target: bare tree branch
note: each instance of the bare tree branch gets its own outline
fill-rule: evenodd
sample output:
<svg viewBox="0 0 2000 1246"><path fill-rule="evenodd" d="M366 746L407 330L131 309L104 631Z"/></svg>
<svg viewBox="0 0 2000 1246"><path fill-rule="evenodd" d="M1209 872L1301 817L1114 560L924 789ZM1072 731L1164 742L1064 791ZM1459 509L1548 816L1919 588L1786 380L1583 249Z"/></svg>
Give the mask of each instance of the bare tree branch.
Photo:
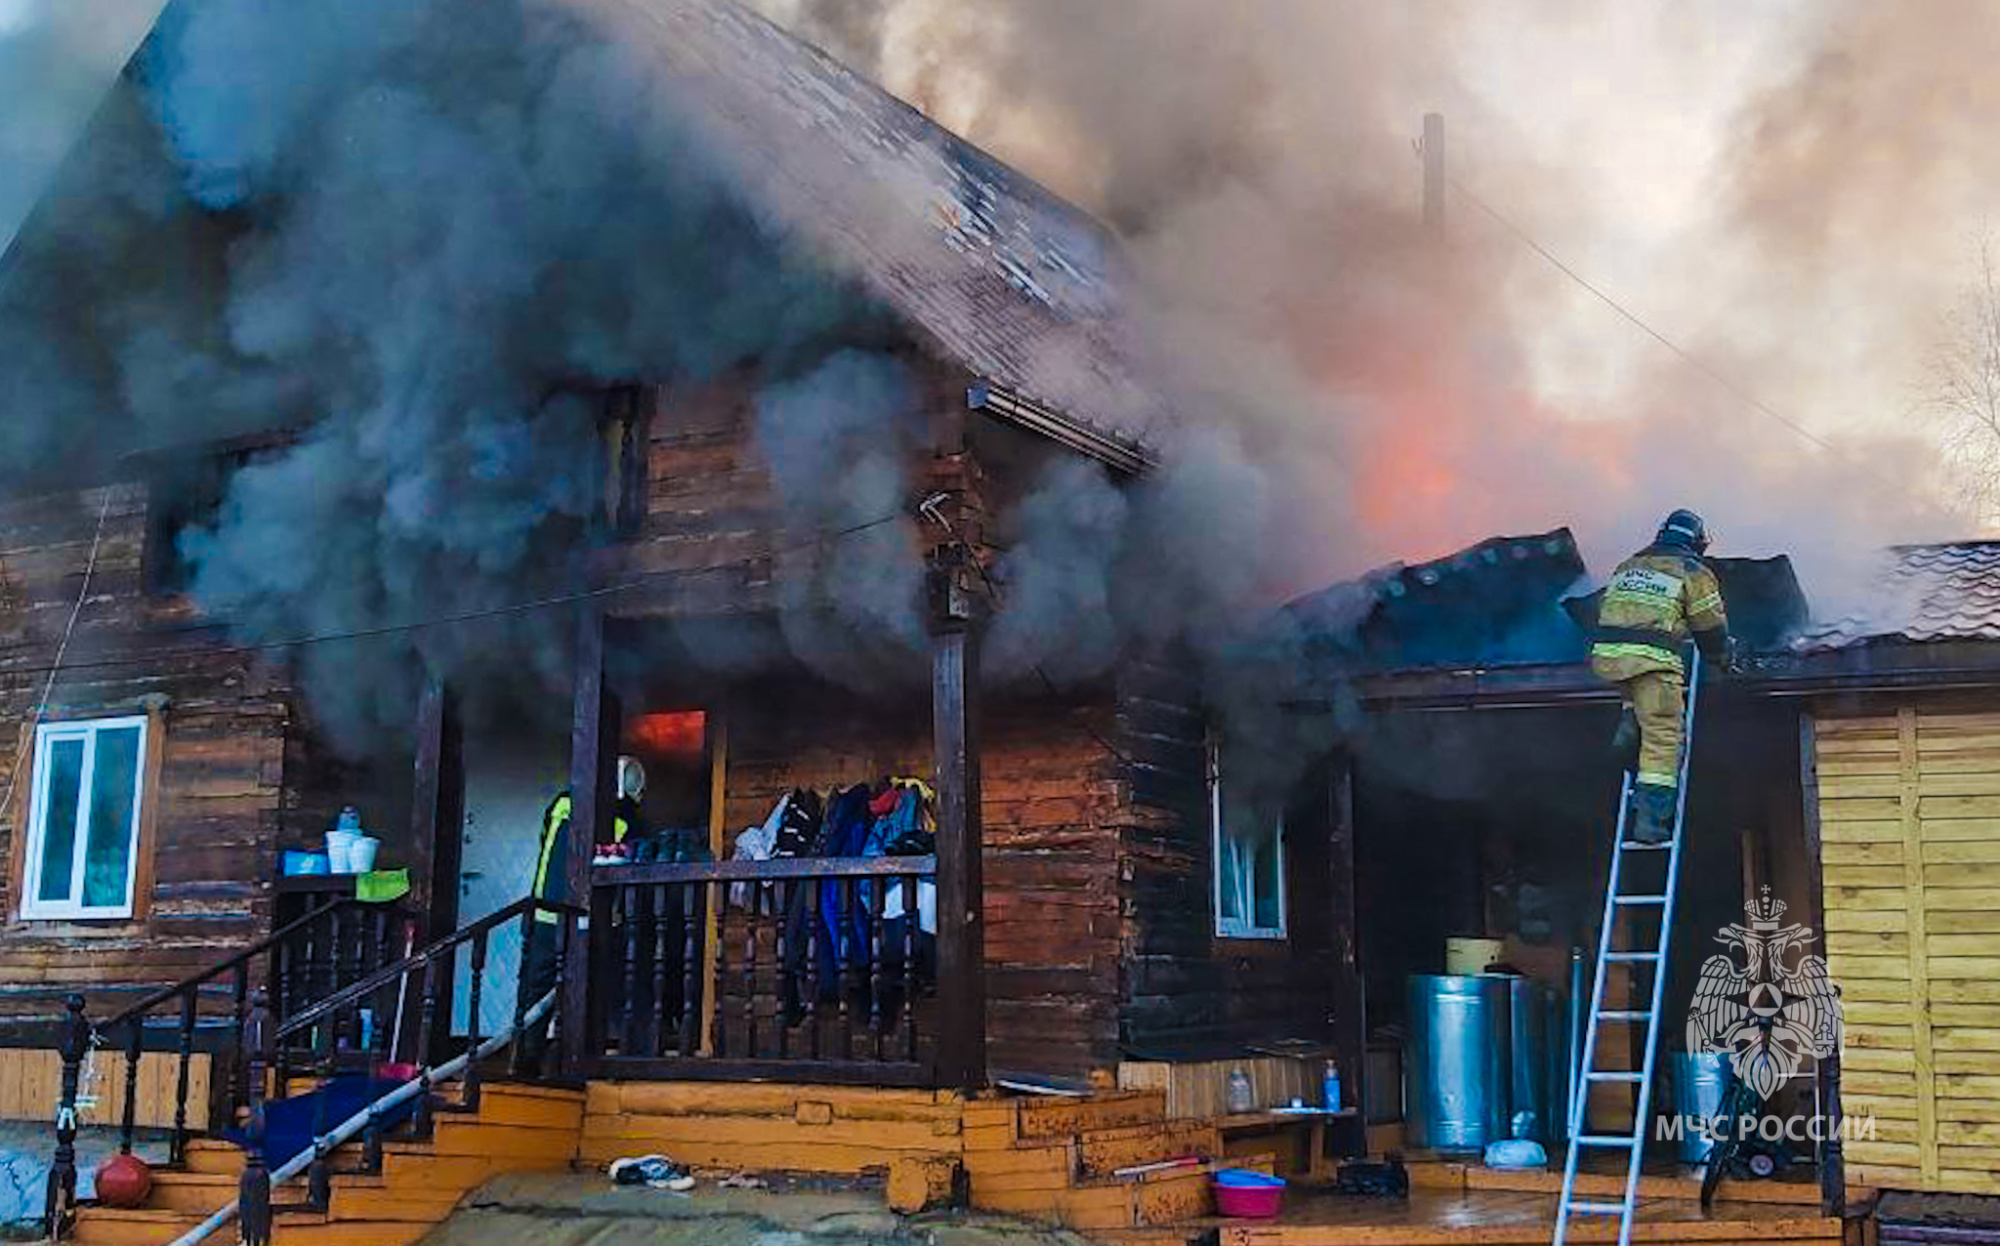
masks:
<svg viewBox="0 0 2000 1246"><path fill-rule="evenodd" d="M1978 244L1973 273L1947 318L1942 339L1930 357L1922 406L1941 422L1944 445L1961 501L1988 523L2000 517L2000 261L1994 237L1989 234Z"/></svg>

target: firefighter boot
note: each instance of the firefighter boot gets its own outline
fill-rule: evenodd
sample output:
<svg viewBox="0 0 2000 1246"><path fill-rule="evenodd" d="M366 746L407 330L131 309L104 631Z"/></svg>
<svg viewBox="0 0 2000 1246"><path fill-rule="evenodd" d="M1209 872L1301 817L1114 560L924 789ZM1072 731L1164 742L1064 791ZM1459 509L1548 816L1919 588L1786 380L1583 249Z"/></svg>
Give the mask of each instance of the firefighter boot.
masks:
<svg viewBox="0 0 2000 1246"><path fill-rule="evenodd" d="M1668 843L1672 837L1678 802L1676 789L1648 784L1641 784L1634 787L1630 841L1641 845L1656 846Z"/></svg>
<svg viewBox="0 0 2000 1246"><path fill-rule="evenodd" d="M1640 741L1640 733L1636 712L1630 704L1626 704L1621 711L1620 719L1611 741L1612 750L1622 769L1633 770L1637 764Z"/></svg>

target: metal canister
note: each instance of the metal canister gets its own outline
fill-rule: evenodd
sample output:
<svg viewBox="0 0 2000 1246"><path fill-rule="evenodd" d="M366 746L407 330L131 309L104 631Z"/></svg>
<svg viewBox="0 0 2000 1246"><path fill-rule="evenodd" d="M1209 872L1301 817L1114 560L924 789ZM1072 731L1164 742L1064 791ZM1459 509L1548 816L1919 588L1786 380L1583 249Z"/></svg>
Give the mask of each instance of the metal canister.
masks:
<svg viewBox="0 0 2000 1246"><path fill-rule="evenodd" d="M1706 1052L1697 1053L1675 1052L1673 1056L1675 1103L1681 1129L1678 1152L1681 1162L1699 1165L1705 1161L1712 1144L1708 1137L1705 1123L1710 1122L1721 1112L1728 1084L1729 1058L1726 1053Z"/></svg>
<svg viewBox="0 0 2000 1246"><path fill-rule="evenodd" d="M1510 1047L1508 996L1509 980L1503 977L1414 975L1409 982L1410 1043L1404 1059L1407 1140L1412 1147L1442 1150L1478 1150L1509 1135Z"/></svg>

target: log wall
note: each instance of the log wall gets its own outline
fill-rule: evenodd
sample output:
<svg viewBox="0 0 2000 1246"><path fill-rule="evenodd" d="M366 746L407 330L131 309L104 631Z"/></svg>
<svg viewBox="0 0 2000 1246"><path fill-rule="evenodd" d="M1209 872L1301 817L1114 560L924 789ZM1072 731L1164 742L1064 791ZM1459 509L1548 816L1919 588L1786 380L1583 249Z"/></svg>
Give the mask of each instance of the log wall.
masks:
<svg viewBox="0 0 2000 1246"><path fill-rule="evenodd" d="M1122 667L1118 696L1120 766L1129 777L1130 802L1119 812L1118 849L1122 900L1120 1041L1140 1059L1230 1054L1247 1042L1328 1038L1334 959L1325 801L1307 802L1287 815L1286 852L1288 935L1282 939L1226 939L1215 936L1212 843L1206 784L1206 724L1195 679L1186 663L1134 660Z"/></svg>
<svg viewBox="0 0 2000 1246"><path fill-rule="evenodd" d="M147 501L144 487L126 484L0 502L0 794L13 793L0 817L0 1017L47 1016L60 994L79 987L92 995L91 1012L101 1016L140 991L185 977L259 937L267 929L275 838L283 800L291 690L282 666L254 655L227 652L217 631L203 628L182 599L149 597L140 588ZM19 811L29 806L32 720L47 685L46 720L155 712L160 744L157 771L147 787L134 916L130 921L56 922L19 920L22 858ZM96 564L60 669L51 686L47 674L80 593L102 514Z"/></svg>

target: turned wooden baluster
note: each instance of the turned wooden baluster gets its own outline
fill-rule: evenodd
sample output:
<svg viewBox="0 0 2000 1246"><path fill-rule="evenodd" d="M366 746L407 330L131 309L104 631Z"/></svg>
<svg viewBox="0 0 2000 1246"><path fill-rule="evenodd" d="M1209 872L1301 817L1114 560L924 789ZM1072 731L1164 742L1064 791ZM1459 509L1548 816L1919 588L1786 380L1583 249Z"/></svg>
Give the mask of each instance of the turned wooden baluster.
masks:
<svg viewBox="0 0 2000 1246"><path fill-rule="evenodd" d="M77 1171L75 1141L78 1133L76 1111L82 1065L90 1047L90 1026L84 1015L85 1001L80 994L70 994L65 1000L65 1012L57 1041L61 1062L61 1082L56 1117L56 1145L45 1195L44 1230L51 1242L66 1237L72 1224L76 1199Z"/></svg>
<svg viewBox="0 0 2000 1246"><path fill-rule="evenodd" d="M757 884L751 883L748 889L750 900L743 913L744 927L744 953L743 976L744 993L743 1010L745 1026L745 1056L752 1059L757 1057L757 971L759 934L757 916Z"/></svg>
<svg viewBox="0 0 2000 1246"><path fill-rule="evenodd" d="M243 1045L246 1052L244 1098L247 1108L243 1169L238 1186L240 1233L243 1246L268 1246L271 1234L270 1181L264 1149L266 1128L265 1087L267 1064L270 1054L271 1020L269 992L261 985L254 993L244 1032Z"/></svg>
<svg viewBox="0 0 2000 1246"><path fill-rule="evenodd" d="M659 884L652 890L649 938L653 955L651 982L652 1005L648 1017L647 1049L655 1058L665 1054L669 1026L666 1014L669 985L669 939L671 931L669 896L669 884Z"/></svg>
<svg viewBox="0 0 2000 1246"><path fill-rule="evenodd" d="M579 936L575 930L577 915L562 911L559 915L558 957L553 982L553 997L550 1011L543 1018L552 1022L549 1043L544 1057L545 1065L540 1074L545 1078L558 1075L568 1067L564 1052L564 1026L568 1024L567 1011L561 1006L568 974L569 957L572 939Z"/></svg>
<svg viewBox="0 0 2000 1246"><path fill-rule="evenodd" d="M530 904L520 916L521 932L519 962L519 971L516 976L512 1024L513 1037L509 1050L509 1073L517 1079L526 1075L525 1052L527 1044L527 1031L526 1012L533 1001L528 998L527 964L538 927L543 924L538 921L539 908Z"/></svg>
<svg viewBox="0 0 2000 1246"><path fill-rule="evenodd" d="M178 1037L178 1061L173 1131L170 1143L170 1163L180 1163L184 1155L188 1135L187 1115L193 1047L197 1014L197 999L195 989L191 988L182 993Z"/></svg>
<svg viewBox="0 0 2000 1246"><path fill-rule="evenodd" d="M851 927L856 907L855 879L843 878L837 881L836 931L832 944L838 963L839 1023L842 1037L839 1060L853 1060L855 1010L851 1001L857 967L855 961L858 951Z"/></svg>
<svg viewBox="0 0 2000 1246"><path fill-rule="evenodd" d="M818 956L822 934L820 927L823 911L823 897L821 885L817 880L807 879L801 881L805 897L802 907L804 913L805 949L801 964L803 978L803 1021L808 1033L809 1056L816 1061L821 1057L822 1043L818 1007L820 991Z"/></svg>
<svg viewBox="0 0 2000 1246"><path fill-rule="evenodd" d="M639 887L621 885L616 889L618 908L622 916L624 938L623 942L622 991L619 1003L620 1015L616 1029L621 1055L633 1055L638 1049L637 1033L639 1026L638 1009L640 986L641 911Z"/></svg>
<svg viewBox="0 0 2000 1246"><path fill-rule="evenodd" d="M884 994L886 987L882 961L885 944L883 924L889 878L871 879L864 887L864 907L868 928L870 961L869 970L870 1024L873 1040L874 1060L884 1059L884 1041L887 1012Z"/></svg>
<svg viewBox="0 0 2000 1246"><path fill-rule="evenodd" d="M469 963L468 1032L466 1047L469 1057L463 1080L462 1104L470 1110L478 1106L480 1094L480 1076L477 1052L481 1040L480 1013L488 949L487 930L476 931L472 939Z"/></svg>
<svg viewBox="0 0 2000 1246"><path fill-rule="evenodd" d="M697 1028L700 1010L697 994L699 990L702 943L699 924L702 913L701 889L691 884L677 884L680 888L683 927L681 948L682 982L682 1007L679 1022L679 1054L685 1058L697 1053Z"/></svg>
<svg viewBox="0 0 2000 1246"><path fill-rule="evenodd" d="M773 888L772 906L775 918L774 958L777 969L776 997L777 1005L777 1057L782 1060L789 1056L790 1030L796 1019L797 979L791 959L793 942L790 931L792 912L791 902L796 893L795 883L780 880Z"/></svg>
<svg viewBox="0 0 2000 1246"><path fill-rule="evenodd" d="M126 1060L123 1072L125 1094L121 1117L120 1152L130 1154L133 1148L138 1100L138 1084L144 1037L144 1014L136 1014L129 1019L126 1035Z"/></svg>
<svg viewBox="0 0 2000 1246"><path fill-rule="evenodd" d="M906 875L903 879L903 987L902 1004L906 1059L914 1064L918 1059L917 1002L918 979L917 968L917 950L921 916L920 901L921 878Z"/></svg>
<svg viewBox="0 0 2000 1246"><path fill-rule="evenodd" d="M426 955L422 960L423 990L419 1016L418 1036L414 1054L414 1062L426 1068L430 1065L435 1048L434 1036L438 1009L438 986L441 975L438 970L438 956ZM430 1137L433 1112L432 1097L427 1091L417 1096L414 1120L419 1137Z"/></svg>
<svg viewBox="0 0 2000 1246"><path fill-rule="evenodd" d="M338 1029L340 1021L337 1012L312 1027L314 1060L311 1067L322 1080L314 1096L312 1134L313 1155L309 1169L309 1202L314 1208L322 1211L329 1207L331 1194L330 1149L322 1146L320 1141L329 1131L328 1107L330 1082L337 1071ZM282 1084L278 1087L279 1097L289 1097L289 1087Z"/></svg>
<svg viewBox="0 0 2000 1246"><path fill-rule="evenodd" d="M715 935L713 969L709 979L715 991L717 1005L713 1015L711 1041L713 1054L718 1057L724 1055L727 1048L725 1015L720 1005L725 994L726 970L726 924L728 908L728 887L711 881L706 886L707 899L713 916L712 922Z"/></svg>

